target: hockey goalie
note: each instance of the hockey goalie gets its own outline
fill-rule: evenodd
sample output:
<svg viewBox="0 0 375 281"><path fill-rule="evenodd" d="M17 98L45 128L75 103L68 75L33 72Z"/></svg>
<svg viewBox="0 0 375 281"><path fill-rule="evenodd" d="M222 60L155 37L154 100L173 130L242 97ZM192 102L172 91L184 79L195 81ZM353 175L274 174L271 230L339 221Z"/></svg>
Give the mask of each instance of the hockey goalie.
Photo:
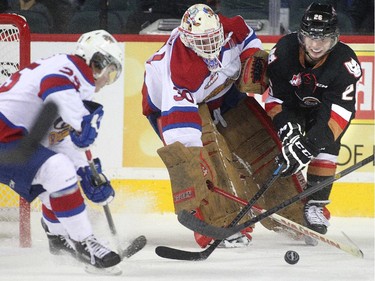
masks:
<svg viewBox="0 0 375 281"><path fill-rule="evenodd" d="M213 225L223 227L229 225L241 209L241 205L208 188L214 186L246 200L251 198L272 173L277 166L274 159L280 152L280 144L268 117L256 101L244 93L262 94L267 87L266 64L268 54L262 48L261 42L253 31L240 16L229 18L214 13L209 6L198 4L188 8L181 21L181 25L173 31L165 45L146 62L143 90L143 112L165 145L157 151L168 170L171 182L175 212L182 210L189 210L198 218ZM269 192L270 196L260 199L258 203L263 208L271 207L295 194L300 187L295 177L287 179L280 179ZM253 228L249 228L223 241L222 245L226 247L241 247L250 244ZM300 215L304 212L293 210L302 207L296 204L283 212L285 216L299 222L303 221ZM195 240L203 249L213 240L196 233ZM277 230L278 226L269 221L263 221L264 225L270 229Z"/></svg>

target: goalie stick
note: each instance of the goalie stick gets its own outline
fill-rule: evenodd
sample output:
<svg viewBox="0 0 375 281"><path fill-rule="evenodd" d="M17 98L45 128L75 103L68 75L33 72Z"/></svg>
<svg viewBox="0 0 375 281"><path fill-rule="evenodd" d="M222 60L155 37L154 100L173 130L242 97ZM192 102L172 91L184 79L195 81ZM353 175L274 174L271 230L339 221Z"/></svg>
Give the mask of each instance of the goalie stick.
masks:
<svg viewBox="0 0 375 281"><path fill-rule="evenodd" d="M327 179L304 191L261 214L239 225L225 228L216 227L208 224L206 222L202 221L195 217L189 212L185 210L180 211L178 214L178 219L181 224L190 229L203 235L217 239L224 239L236 233L253 224L262 220L292 204L322 189L326 186L369 163L374 161L374 154L370 156L346 169L338 173L334 176ZM243 208L247 208L249 204L248 205Z"/></svg>
<svg viewBox="0 0 375 281"><path fill-rule="evenodd" d="M347 235L343 233L344 237L351 243L351 245L342 243L317 232L284 217L275 213L269 216L269 218L293 231L318 240L325 243L329 245L337 248L354 256L358 257L363 258L363 253L351 240ZM223 195L223 196L243 205L247 205L247 201L244 200L221 189L217 187L211 187L210 190L219 194ZM253 206L252 210L258 213L262 213L266 212L266 210L258 206Z"/></svg>
<svg viewBox="0 0 375 281"><path fill-rule="evenodd" d="M124 251L120 246L120 240L118 236L117 230L115 226L111 212L108 204L104 204L103 207L106 218L111 232L116 241L117 251L123 261L124 258L128 258L135 254L142 249L143 249L147 242L146 237L142 235L133 240L128 247ZM95 183L99 186L104 182L103 178L101 177L96 168L93 160L91 150L87 149L86 148L85 152L88 163L93 174L94 179Z"/></svg>
<svg viewBox="0 0 375 281"><path fill-rule="evenodd" d="M207 259L211 254L219 245L223 239L218 239L213 242L207 249L201 252L189 252L168 247L164 246L160 246L156 247L155 252L158 256L165 258L171 259L186 260L194 261L203 260ZM268 189L279 177L282 169L285 165L279 165L275 170L271 176L262 186L258 191L251 199L247 205L241 210L229 225L228 227L234 227L251 209L251 208L255 203ZM207 186L209 189L212 183L208 181Z"/></svg>

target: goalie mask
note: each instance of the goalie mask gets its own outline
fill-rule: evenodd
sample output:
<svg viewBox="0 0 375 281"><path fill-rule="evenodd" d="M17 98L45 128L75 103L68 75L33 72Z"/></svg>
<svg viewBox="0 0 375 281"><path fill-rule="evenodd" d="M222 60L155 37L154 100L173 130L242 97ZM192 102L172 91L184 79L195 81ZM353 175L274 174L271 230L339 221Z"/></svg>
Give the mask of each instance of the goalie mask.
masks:
<svg viewBox="0 0 375 281"><path fill-rule="evenodd" d="M323 55L331 51L338 41L339 33L337 15L335 10L332 5L316 3L312 3L306 10L302 18L299 31L298 32L298 37L300 44L304 47L307 54L309 56L313 55L314 51L311 47L309 51L309 45L313 45L313 41L321 43L320 48L325 50ZM314 47L317 49L320 47Z"/></svg>
<svg viewBox="0 0 375 281"><path fill-rule="evenodd" d="M104 75L108 75L108 80L107 84L111 84L117 80L120 75L122 71L122 66L123 54L121 49L118 45L118 43L114 37L105 30L98 30L82 34L77 43L77 46L73 54L77 55L83 58L90 67L94 66L99 72L94 74L94 78L97 79Z"/></svg>
<svg viewBox="0 0 375 281"><path fill-rule="evenodd" d="M203 58L208 65L218 61L218 57L221 49L224 44L224 33L222 25L220 22L219 18L209 6L202 4L197 4L190 7L184 14L179 27L180 37L181 40L185 46L191 49L199 56Z"/></svg>

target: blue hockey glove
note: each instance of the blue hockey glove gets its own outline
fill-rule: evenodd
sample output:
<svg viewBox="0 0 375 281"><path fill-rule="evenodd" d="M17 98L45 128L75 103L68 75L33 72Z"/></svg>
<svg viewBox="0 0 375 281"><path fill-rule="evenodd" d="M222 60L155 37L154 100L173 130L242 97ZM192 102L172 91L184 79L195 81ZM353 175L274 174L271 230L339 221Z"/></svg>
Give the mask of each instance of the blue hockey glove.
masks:
<svg viewBox="0 0 375 281"><path fill-rule="evenodd" d="M281 172L281 176L286 177L290 176L305 168L309 164L311 160L319 154L319 149L317 148L301 135L296 135L286 144L282 148L282 161L286 164L286 168Z"/></svg>
<svg viewBox="0 0 375 281"><path fill-rule="evenodd" d="M81 178L80 185L85 194L87 198L93 202L101 205L105 205L111 202L115 195L114 189L112 187L109 180L105 176L102 172L101 164L99 159L95 157L94 161L96 169L100 177L101 181L99 184L94 177L90 167L88 166L82 168L82 167L78 169L77 173Z"/></svg>
<svg viewBox="0 0 375 281"><path fill-rule="evenodd" d="M81 124L82 131L78 132L74 130L70 131L70 136L73 143L80 148L84 148L90 146L95 140L98 134L98 130L100 126L100 122L104 113L102 105L92 102L84 101L85 106L90 112L90 114L83 117Z"/></svg>

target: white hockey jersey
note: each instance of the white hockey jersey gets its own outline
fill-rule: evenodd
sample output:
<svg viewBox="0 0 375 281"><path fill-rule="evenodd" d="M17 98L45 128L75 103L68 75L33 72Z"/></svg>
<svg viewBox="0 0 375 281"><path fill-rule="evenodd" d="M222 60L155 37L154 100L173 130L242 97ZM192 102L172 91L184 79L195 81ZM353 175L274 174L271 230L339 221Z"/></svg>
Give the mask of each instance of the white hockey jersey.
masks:
<svg viewBox="0 0 375 281"><path fill-rule="evenodd" d="M79 57L72 55L60 54L47 58L36 61L20 71L15 73L0 86L0 142L8 142L16 140L28 133L42 109L44 103L51 101L57 105L60 117L55 120L48 136L43 144L48 147L57 152L61 152L69 156L77 166L87 165L85 159L81 157L82 153L76 150L69 137L65 138L69 133L69 126L79 131L81 130L82 117L91 113L83 105L82 100L92 100L95 89L95 85L91 68L87 65L85 61Z"/></svg>
<svg viewBox="0 0 375 281"><path fill-rule="evenodd" d="M144 83L142 91L143 97L143 114L148 117L160 111L159 126L159 134L166 145L178 141L187 146L202 146L201 139L201 121L198 111L198 104L218 101L229 90L240 74L241 68L241 63L257 50L262 49L262 44L254 32L245 22L242 17L227 18L221 15L220 20L223 26L225 37L230 39L222 49L219 57L222 67L218 72L210 72L202 58L189 48L185 47L180 39L178 29L174 30L165 45L146 62Z"/></svg>

